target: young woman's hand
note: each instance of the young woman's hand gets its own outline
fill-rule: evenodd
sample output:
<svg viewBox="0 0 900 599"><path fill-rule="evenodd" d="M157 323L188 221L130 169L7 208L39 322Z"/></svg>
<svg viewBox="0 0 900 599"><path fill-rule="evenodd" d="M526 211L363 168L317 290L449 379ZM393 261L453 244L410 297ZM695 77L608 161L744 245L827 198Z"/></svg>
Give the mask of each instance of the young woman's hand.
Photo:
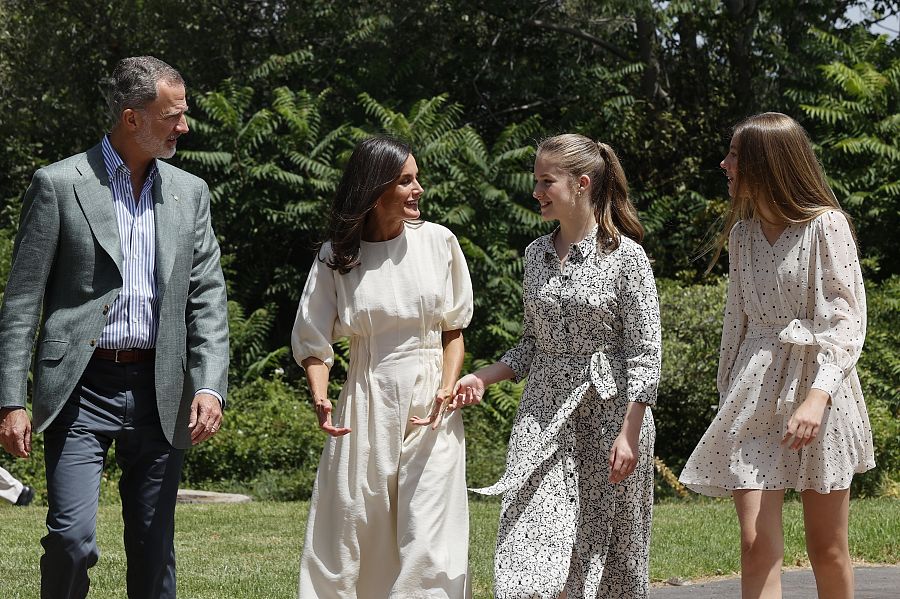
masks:
<svg viewBox="0 0 900 599"><path fill-rule="evenodd" d="M805 400L794 412L789 420L785 434L781 442L782 445L788 445L791 449L798 450L814 441L819 433L825 409L830 398L825 391L814 388L810 390Z"/></svg>
<svg viewBox="0 0 900 599"><path fill-rule="evenodd" d="M453 410L461 407L480 403L483 397L485 390L485 383L478 375L469 373L460 378L456 383L453 390L451 403L448 409Z"/></svg>
<svg viewBox="0 0 900 599"><path fill-rule="evenodd" d="M314 399L315 410L318 418L320 429L329 435L335 437L343 436L351 432L351 428L341 427L335 427L332 423L332 404L329 399L325 398Z"/></svg>
<svg viewBox="0 0 900 599"><path fill-rule="evenodd" d="M623 430L617 437L612 446L609 457L610 469L609 481L614 484L621 482L629 476L635 469L638 461L639 451L638 442L640 438L629 434Z"/></svg>
<svg viewBox="0 0 900 599"><path fill-rule="evenodd" d="M484 393L485 385L483 380L474 374L467 374L457 381L452 391L441 389L437 392L431 412L427 418L411 417L410 421L417 425L432 425L433 430L438 427L445 413L469 405L480 403Z"/></svg>

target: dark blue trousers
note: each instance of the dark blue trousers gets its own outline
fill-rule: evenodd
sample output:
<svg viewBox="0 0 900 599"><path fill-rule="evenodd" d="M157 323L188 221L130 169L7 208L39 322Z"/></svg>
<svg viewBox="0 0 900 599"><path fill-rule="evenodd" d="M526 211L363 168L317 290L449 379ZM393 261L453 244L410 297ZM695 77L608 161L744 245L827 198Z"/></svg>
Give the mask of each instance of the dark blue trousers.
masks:
<svg viewBox="0 0 900 599"><path fill-rule="evenodd" d="M108 450L114 441L116 461L122 471L119 487L124 525L124 542L127 560L127 592L129 599L174 599L176 595L175 577L174 522L175 503L184 454L170 445L161 431L155 394L153 363L119 364L94 357L62 411L45 431L45 453L49 506L47 521L48 534L40 541L45 551L41 561L41 599L81 599L87 595L90 582L87 570L95 565L100 554L96 541L96 524L100 481Z"/></svg>

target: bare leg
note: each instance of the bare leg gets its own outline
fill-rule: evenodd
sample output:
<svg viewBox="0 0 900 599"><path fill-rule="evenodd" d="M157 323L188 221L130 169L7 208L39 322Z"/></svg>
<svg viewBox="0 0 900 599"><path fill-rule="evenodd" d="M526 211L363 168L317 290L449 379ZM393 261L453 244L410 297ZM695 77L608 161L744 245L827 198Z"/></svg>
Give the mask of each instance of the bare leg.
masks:
<svg viewBox="0 0 900 599"><path fill-rule="evenodd" d="M781 599L781 568L783 560L783 542L782 511L784 491L744 490L736 490L732 493L741 529L741 586L743 599Z"/></svg>
<svg viewBox="0 0 900 599"><path fill-rule="evenodd" d="M803 507L807 552L814 572L819 599L852 599L854 595L854 577L849 552L848 532L849 508L849 489L822 494L809 490L801 493Z"/></svg>

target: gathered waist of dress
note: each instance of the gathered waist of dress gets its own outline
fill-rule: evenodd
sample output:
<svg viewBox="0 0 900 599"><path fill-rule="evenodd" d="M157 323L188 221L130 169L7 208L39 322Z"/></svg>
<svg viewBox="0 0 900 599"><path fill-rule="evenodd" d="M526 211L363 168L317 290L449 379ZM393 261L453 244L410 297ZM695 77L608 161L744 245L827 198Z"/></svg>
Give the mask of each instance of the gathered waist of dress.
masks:
<svg viewBox="0 0 900 599"><path fill-rule="evenodd" d="M443 349L441 331L427 331L424 338L417 335L411 335L404 338L383 333L375 336L351 336L351 358L356 353L365 352L374 360L379 361L393 357L400 358L409 354L424 351L441 353Z"/></svg>
<svg viewBox="0 0 900 599"><path fill-rule="evenodd" d="M780 332L787 326L787 321L783 324L773 324L757 323L749 322L746 329L745 338L754 339L763 339L776 337L777 338Z"/></svg>
<svg viewBox="0 0 900 599"><path fill-rule="evenodd" d="M765 339L778 338L781 342L799 345L809 345L814 344L813 322L808 319L786 319L779 323L748 322L747 328L744 337L748 339Z"/></svg>

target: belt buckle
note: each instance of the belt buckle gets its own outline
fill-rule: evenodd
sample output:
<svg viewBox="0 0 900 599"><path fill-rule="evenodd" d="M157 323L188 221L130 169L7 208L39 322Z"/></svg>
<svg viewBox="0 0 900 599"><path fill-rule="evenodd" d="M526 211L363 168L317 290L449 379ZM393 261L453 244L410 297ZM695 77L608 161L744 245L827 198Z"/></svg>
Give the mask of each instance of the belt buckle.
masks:
<svg viewBox="0 0 900 599"><path fill-rule="evenodd" d="M115 354L114 355L114 363L118 364L124 362L120 362L119 357L119 353L123 351L128 351L118 348L114 350Z"/></svg>

